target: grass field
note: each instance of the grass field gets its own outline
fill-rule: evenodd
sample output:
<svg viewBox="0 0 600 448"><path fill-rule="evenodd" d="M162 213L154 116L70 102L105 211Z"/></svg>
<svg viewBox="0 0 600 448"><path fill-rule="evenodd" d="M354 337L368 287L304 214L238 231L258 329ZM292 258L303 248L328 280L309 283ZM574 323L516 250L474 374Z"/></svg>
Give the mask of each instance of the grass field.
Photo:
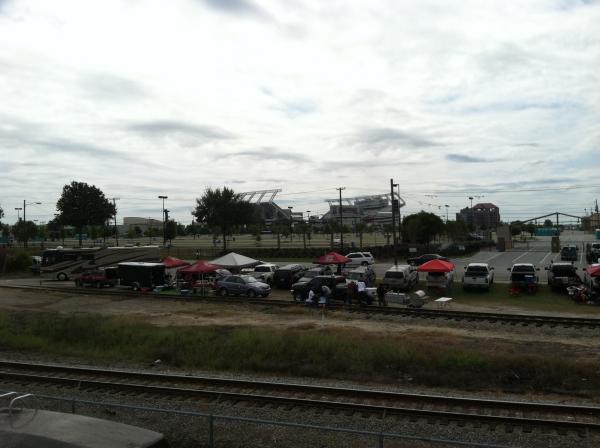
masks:
<svg viewBox="0 0 600 448"><path fill-rule="evenodd" d="M521 294L516 296L512 296L508 293L509 285L496 283L489 292L485 291L464 291L460 284L454 284L449 292L442 294L453 298L456 303L466 304L476 306L496 306L500 308L515 308L530 312L541 311L551 313L587 313L591 315L600 316L600 306L577 303L570 299L565 292L557 292L551 291L547 285L541 284L537 294Z"/></svg>
<svg viewBox="0 0 600 448"><path fill-rule="evenodd" d="M429 330L415 333L409 338L404 335L367 335L355 329L304 329L284 330L238 327L157 327L134 320L99 316L80 316L62 317L58 315L29 313L12 314L4 313L0 315L0 346L5 350L61 356L78 357L87 361L145 363L160 359L166 366L217 370L374 381L392 384L396 382L471 389L508 389L522 391L547 391L596 395L600 390L600 373L594 360L554 355L554 350L545 356L530 346L522 346L517 350L512 342L496 342L490 346L479 338L467 339Z"/></svg>

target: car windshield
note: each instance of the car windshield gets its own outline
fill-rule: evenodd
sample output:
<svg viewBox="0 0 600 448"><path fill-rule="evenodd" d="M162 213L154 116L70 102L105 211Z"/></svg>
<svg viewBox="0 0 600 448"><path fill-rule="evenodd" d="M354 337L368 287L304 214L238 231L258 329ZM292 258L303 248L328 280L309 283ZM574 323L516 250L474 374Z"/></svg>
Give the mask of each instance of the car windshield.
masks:
<svg viewBox="0 0 600 448"><path fill-rule="evenodd" d="M253 270L256 272L269 272L271 271L270 267L266 266L258 266Z"/></svg>
<svg viewBox="0 0 600 448"><path fill-rule="evenodd" d="M364 278L364 276L362 273L358 272L352 272L348 274L348 279L355 280L359 280Z"/></svg>
<svg viewBox="0 0 600 448"><path fill-rule="evenodd" d="M552 272L557 276L570 276L575 274L575 271L573 266L555 266L552 268Z"/></svg>
<svg viewBox="0 0 600 448"><path fill-rule="evenodd" d="M389 278L402 279L404 276L403 272L388 272L385 274L385 278Z"/></svg>
<svg viewBox="0 0 600 448"><path fill-rule="evenodd" d="M512 269L516 272L534 272L535 270L533 266L527 265L518 265L520 266L516 266Z"/></svg>
<svg viewBox="0 0 600 448"><path fill-rule="evenodd" d="M468 268L467 266L466 274L473 275L486 275L488 272L487 268L482 266L469 266Z"/></svg>
<svg viewBox="0 0 600 448"><path fill-rule="evenodd" d="M243 279L245 283L252 283L257 282L259 281L255 278L251 276L242 276L241 278Z"/></svg>
<svg viewBox="0 0 600 448"><path fill-rule="evenodd" d="M319 273L318 271L306 271L303 275L303 277L309 278L313 278L320 274Z"/></svg>

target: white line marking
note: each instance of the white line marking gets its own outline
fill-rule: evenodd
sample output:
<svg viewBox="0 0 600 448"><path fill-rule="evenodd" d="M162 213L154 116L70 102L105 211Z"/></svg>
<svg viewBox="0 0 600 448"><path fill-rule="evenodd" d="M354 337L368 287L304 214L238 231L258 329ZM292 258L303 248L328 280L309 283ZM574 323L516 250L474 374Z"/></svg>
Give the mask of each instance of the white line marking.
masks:
<svg viewBox="0 0 600 448"><path fill-rule="evenodd" d="M529 254L531 252L529 251L528 251L524 253L512 260L513 263L519 259Z"/></svg>
<svg viewBox="0 0 600 448"><path fill-rule="evenodd" d="M501 253L498 253L484 260L484 262L488 262L493 259L503 254L503 252L499 252Z"/></svg>
<svg viewBox="0 0 600 448"><path fill-rule="evenodd" d="M550 255L551 255L551 252L548 252L542 259L539 263L542 264L546 258Z"/></svg>

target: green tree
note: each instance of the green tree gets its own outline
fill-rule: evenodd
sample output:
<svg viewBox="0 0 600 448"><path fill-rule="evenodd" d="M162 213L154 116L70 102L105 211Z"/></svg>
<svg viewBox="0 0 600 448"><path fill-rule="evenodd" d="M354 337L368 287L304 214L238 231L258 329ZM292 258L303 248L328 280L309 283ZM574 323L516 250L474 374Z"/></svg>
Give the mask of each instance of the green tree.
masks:
<svg viewBox="0 0 600 448"><path fill-rule="evenodd" d="M306 242L308 231L309 233L310 226L304 222L300 222L295 225L293 230L297 235L302 236L303 240L303 246L305 250L307 246Z"/></svg>
<svg viewBox="0 0 600 448"><path fill-rule="evenodd" d="M389 246L390 245L390 241L393 233L394 228L392 224L384 224L382 230L387 241L387 243L385 243Z"/></svg>
<svg viewBox="0 0 600 448"><path fill-rule="evenodd" d="M355 228L357 233L358 233L359 239L359 244L360 250L362 250L363 244L363 236L365 232L366 232L368 227L366 223L362 222L360 222L356 224Z"/></svg>
<svg viewBox="0 0 600 448"><path fill-rule="evenodd" d="M171 240L176 238L177 234L177 223L173 220L169 220L166 222L165 231L165 237L167 240Z"/></svg>
<svg viewBox="0 0 600 448"><path fill-rule="evenodd" d="M553 227L553 224L551 220L549 219L545 219L544 222L544 227Z"/></svg>
<svg viewBox="0 0 600 448"><path fill-rule="evenodd" d="M459 219L455 221L449 221L445 224L446 232L450 240L455 241L460 240L464 240L468 232L468 228L466 223L463 219Z"/></svg>
<svg viewBox="0 0 600 448"><path fill-rule="evenodd" d="M232 230L235 226L248 225L256 222L256 207L252 204L246 201L240 200L238 195L231 189L225 187L214 189L208 188L201 198L196 199L196 207L192 214L198 222L206 223L210 227L215 227L219 229L220 233L223 237L223 251L227 249L226 237Z"/></svg>
<svg viewBox="0 0 600 448"><path fill-rule="evenodd" d="M510 228L511 234L512 236L516 236L521 234L523 230L523 226L521 222L519 221L515 221L511 223L510 224Z"/></svg>
<svg viewBox="0 0 600 448"><path fill-rule="evenodd" d="M402 226L403 234L403 239L428 245L435 236L444 232L445 227L443 222L440 217L435 214L422 211L418 213L406 216L403 220Z"/></svg>
<svg viewBox="0 0 600 448"><path fill-rule="evenodd" d="M29 240L34 237L37 233L37 227L35 223L31 221L23 221L21 218L12 228L12 232L15 236L16 240L20 242L24 242Z"/></svg>
<svg viewBox="0 0 600 448"><path fill-rule="evenodd" d="M1 206L0 207L0 223L1 225L1 220L4 216L4 212Z"/></svg>
<svg viewBox="0 0 600 448"><path fill-rule="evenodd" d="M177 236L185 236L186 234L186 230L185 226L179 223L177 225Z"/></svg>
<svg viewBox="0 0 600 448"><path fill-rule="evenodd" d="M536 229L536 226L532 223L526 223L528 224L524 225L523 229L530 234L531 237L533 237Z"/></svg>
<svg viewBox="0 0 600 448"><path fill-rule="evenodd" d="M133 226L131 225L130 225L127 232L127 238L132 239L135 237L135 231Z"/></svg>
<svg viewBox="0 0 600 448"><path fill-rule="evenodd" d="M69 184L64 186L61 196L57 203L56 208L59 212L59 220L63 223L75 227L79 236L79 245L82 246L82 231L85 226L103 225L105 222L116 214L116 207L107 199L102 191L93 185L89 185L85 183L73 181Z"/></svg>

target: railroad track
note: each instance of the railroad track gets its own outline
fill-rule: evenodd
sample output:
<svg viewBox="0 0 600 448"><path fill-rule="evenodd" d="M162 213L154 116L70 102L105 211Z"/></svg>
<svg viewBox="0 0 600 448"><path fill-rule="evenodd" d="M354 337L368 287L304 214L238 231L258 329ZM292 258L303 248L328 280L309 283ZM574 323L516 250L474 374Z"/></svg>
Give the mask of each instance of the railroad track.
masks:
<svg viewBox="0 0 600 448"><path fill-rule="evenodd" d="M355 306L350 308L340 304L333 304L326 307L330 311L342 311L360 314L371 314L394 315L416 318L435 319L442 319L450 321L484 322L488 323L518 326L579 328L600 329L600 318L587 318L535 315L527 315L483 312L474 312L434 309L423 309L372 306L366 307ZM124 298L144 297L141 293L130 291L98 290L88 289L82 290L66 287L30 286L0 285L0 288L55 292L60 292L72 294L79 292L88 295L101 295ZM219 297L199 297L195 299L219 304L228 303L284 307L303 307L303 303L273 299L230 297L225 298ZM169 296L164 298L173 299L178 297Z"/></svg>
<svg viewBox="0 0 600 448"><path fill-rule="evenodd" d="M360 389L229 379L201 376L173 375L139 372L7 361L0 361L0 382L28 386L32 384L57 386L61 388L99 392L110 394L156 398L236 405L241 404L289 409L296 408L312 409L318 412L369 417L407 419L424 419L431 423L445 424L470 422L491 428L502 427L509 431L518 426L528 433L535 428L558 431L559 435L574 431L582 437L592 432L600 432L600 407L453 397Z"/></svg>

